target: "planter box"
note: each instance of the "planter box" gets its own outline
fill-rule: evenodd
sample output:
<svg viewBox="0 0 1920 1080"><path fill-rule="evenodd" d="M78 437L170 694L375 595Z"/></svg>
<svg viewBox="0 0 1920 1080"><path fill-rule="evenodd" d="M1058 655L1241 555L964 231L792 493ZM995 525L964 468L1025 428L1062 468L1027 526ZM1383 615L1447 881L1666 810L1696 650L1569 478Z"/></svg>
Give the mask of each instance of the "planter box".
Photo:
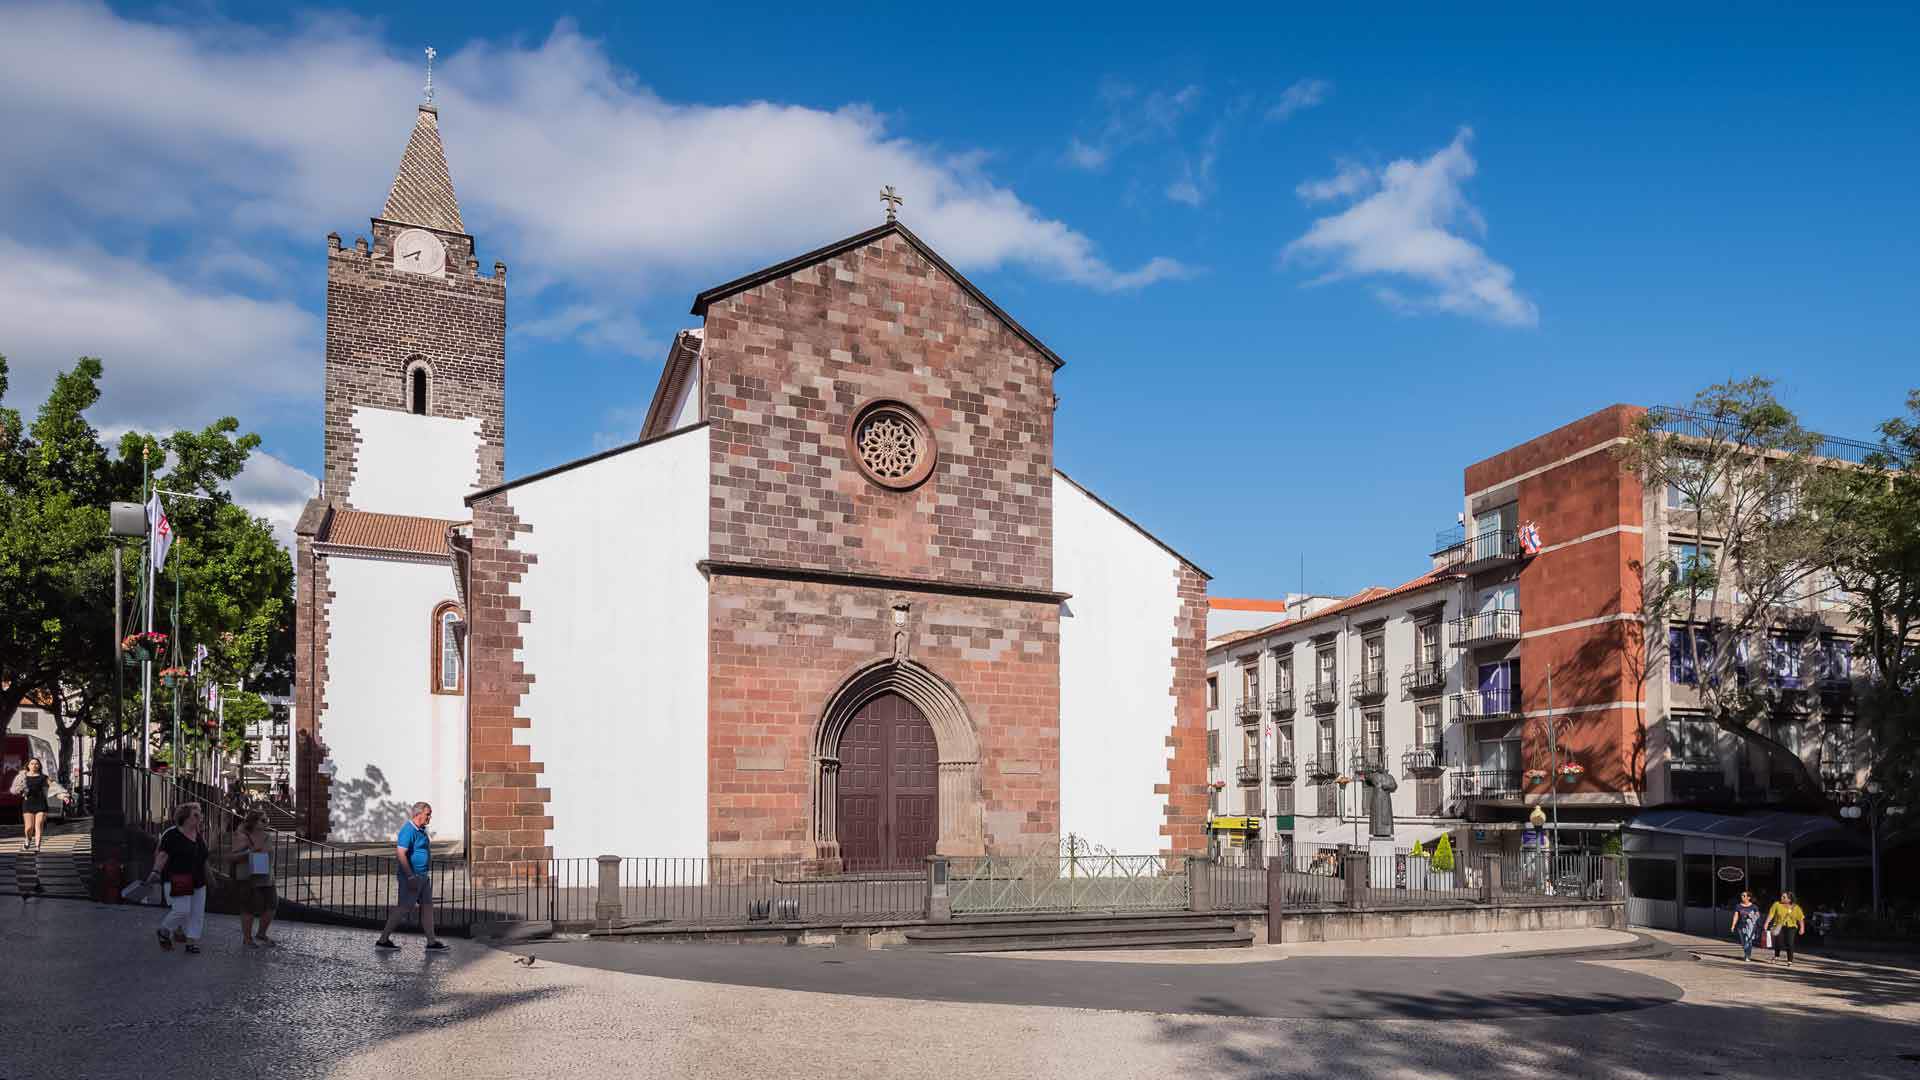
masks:
<svg viewBox="0 0 1920 1080"><path fill-rule="evenodd" d="M1456 874L1454 870L1439 871L1431 868L1430 859L1424 858L1408 858L1407 880L1408 888L1417 891L1453 891L1456 887Z"/></svg>

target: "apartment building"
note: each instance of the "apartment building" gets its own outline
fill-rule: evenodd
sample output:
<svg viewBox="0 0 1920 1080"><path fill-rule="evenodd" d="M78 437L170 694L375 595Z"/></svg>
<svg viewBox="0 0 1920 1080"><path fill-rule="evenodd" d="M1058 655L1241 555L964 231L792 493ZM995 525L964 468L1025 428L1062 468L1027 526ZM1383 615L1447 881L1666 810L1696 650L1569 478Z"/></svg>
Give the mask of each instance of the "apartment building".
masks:
<svg viewBox="0 0 1920 1080"><path fill-rule="evenodd" d="M1680 562L1713 559L1717 541L1670 491L1648 491L1618 458L1646 409L1617 404L1464 468L1460 524L1438 536L1429 573L1393 589L1369 590L1313 614L1223 636L1209 643L1209 728L1219 763L1213 774L1218 818L1259 818L1259 850L1303 854L1365 836L1359 786L1314 783L1328 774L1356 776L1357 762L1386 762L1400 782L1394 805L1402 847L1446 829L1466 852L1515 853L1529 840L1525 823L1536 807L1553 811L1563 849L1592 848L1647 806L1740 810L1783 806L1793 800L1792 770L1706 719L1681 651L1663 647L1671 626L1644 631L1641 573L1665 552ZM1853 635L1835 590L1814 582L1801 608L1762 643L1735 644L1754 657L1741 676L1761 681L1771 696L1770 734L1814 765L1829 790L1841 795L1860 784L1867 759L1852 721ZM1837 823L1814 820L1795 825L1798 842L1830 841ZM1684 436L1687 414L1663 409L1659 421ZM1255 830L1216 829L1216 841L1231 846ZM1834 456L1857 454L1861 445L1827 440Z"/></svg>

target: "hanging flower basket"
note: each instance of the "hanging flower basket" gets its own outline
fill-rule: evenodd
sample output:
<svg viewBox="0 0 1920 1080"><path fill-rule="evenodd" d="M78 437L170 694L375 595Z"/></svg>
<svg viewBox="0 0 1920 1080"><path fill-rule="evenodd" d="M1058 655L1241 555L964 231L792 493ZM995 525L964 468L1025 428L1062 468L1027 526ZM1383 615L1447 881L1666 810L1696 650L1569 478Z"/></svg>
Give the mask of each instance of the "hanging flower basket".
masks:
<svg viewBox="0 0 1920 1080"><path fill-rule="evenodd" d="M1224 789L1226 785L1224 780L1212 781L1209 786L1216 791Z"/></svg>
<svg viewBox="0 0 1920 1080"><path fill-rule="evenodd" d="M1584 766L1577 762L1563 763L1559 768L1559 777L1564 780L1574 780L1585 774Z"/></svg>
<svg viewBox="0 0 1920 1080"><path fill-rule="evenodd" d="M121 646L123 654L136 661L148 661L158 658L164 651L168 638L166 634L156 631L149 631L129 635L123 639Z"/></svg>
<svg viewBox="0 0 1920 1080"><path fill-rule="evenodd" d="M1526 770L1524 776L1525 782L1530 785L1534 784L1545 783L1548 778L1547 770L1537 769Z"/></svg>
<svg viewBox="0 0 1920 1080"><path fill-rule="evenodd" d="M163 670L158 673L164 686L171 688L185 681L189 674L186 669L174 665Z"/></svg>
<svg viewBox="0 0 1920 1080"><path fill-rule="evenodd" d="M1349 775L1343 774L1337 777L1335 782L1339 785L1345 787L1353 782L1353 777Z"/></svg>

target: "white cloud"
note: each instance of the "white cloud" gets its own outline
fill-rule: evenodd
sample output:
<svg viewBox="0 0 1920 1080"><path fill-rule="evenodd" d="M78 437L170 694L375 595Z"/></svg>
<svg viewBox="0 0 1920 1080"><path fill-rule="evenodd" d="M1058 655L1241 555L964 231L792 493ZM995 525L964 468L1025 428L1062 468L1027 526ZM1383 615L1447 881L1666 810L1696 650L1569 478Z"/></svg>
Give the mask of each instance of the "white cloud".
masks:
<svg viewBox="0 0 1920 1080"><path fill-rule="evenodd" d="M654 361L663 355L667 347L664 340L650 331L643 322L619 305L597 302L568 304L537 318L519 321L510 325L510 334L546 341L574 340L594 348Z"/></svg>
<svg viewBox="0 0 1920 1080"><path fill-rule="evenodd" d="M84 354L103 358L102 400L92 415L101 428L197 426L211 416L241 413L248 404L310 400L319 388L320 329L317 318L286 301L254 299L240 294L190 287L135 259L89 246L35 247L0 236L0 353L7 354L14 378L8 399L29 412L37 408L54 376Z"/></svg>
<svg viewBox="0 0 1920 1080"><path fill-rule="evenodd" d="M1204 201L1204 195L1193 178L1189 176L1176 181L1167 188L1165 194L1170 200L1197 207Z"/></svg>
<svg viewBox="0 0 1920 1080"><path fill-rule="evenodd" d="M1319 180L1304 181L1296 187L1296 193L1303 201L1317 202L1350 197L1372 188L1377 180L1371 169L1354 162L1342 160L1337 163L1337 170L1334 176Z"/></svg>
<svg viewBox="0 0 1920 1080"><path fill-rule="evenodd" d="M1279 121L1287 119L1296 113L1323 103L1332 90L1332 84L1326 80L1309 78L1297 81L1283 92L1279 101L1268 110L1268 119Z"/></svg>
<svg viewBox="0 0 1920 1080"><path fill-rule="evenodd" d="M1104 167L1111 157L1111 151L1107 148L1095 146L1074 137L1070 141L1064 157L1067 163L1075 167L1090 171L1096 171Z"/></svg>
<svg viewBox="0 0 1920 1080"><path fill-rule="evenodd" d="M1426 286L1425 296L1407 296L1390 284L1376 285L1376 296L1399 309L1448 311L1513 326L1534 326L1538 320L1537 306L1514 289L1514 273L1458 232L1462 226L1484 236L1485 221L1464 195L1462 185L1476 173L1476 163L1467 150L1472 131L1463 127L1451 143L1424 161L1394 160L1377 177L1347 193L1351 197L1371 188L1371 193L1334 215L1317 219L1305 234L1286 246L1284 259L1328 263L1332 268L1314 283L1359 276L1401 278ZM1340 186L1339 174L1321 183L1331 192ZM1323 189L1317 185L1302 185L1316 194Z"/></svg>
<svg viewBox="0 0 1920 1080"><path fill-rule="evenodd" d="M436 67L442 130L468 226L487 243L507 243L557 279L602 283L608 295L629 296L664 273L730 271L817 245L879 221L878 187L891 182L908 198L901 217L963 269L1017 265L1104 291L1135 288L1166 275L1149 272L1163 257L1131 270L1108 263L1085 235L1035 209L981 172L979 155L950 155L891 133L883 116L859 104L828 110L767 102L712 106L667 103L611 61L601 47L564 20L539 45L474 43L448 53ZM0 194L11 204L55 198L84 215L150 224L201 221L285 231L306 241L364 219L383 199L410 124L421 73L417 56L396 56L366 23L337 18L305 21L289 37L217 26L193 29L123 18L103 7L28 5L9 9L0 43L0 100L8 101L8 167L0 172ZM75 56L87 56L87 78L73 77Z"/></svg>
<svg viewBox="0 0 1920 1080"><path fill-rule="evenodd" d="M294 528L307 501L318 492L318 481L314 476L256 448L230 487L235 502L255 515L266 519L273 528L276 539L291 552L295 546Z"/></svg>

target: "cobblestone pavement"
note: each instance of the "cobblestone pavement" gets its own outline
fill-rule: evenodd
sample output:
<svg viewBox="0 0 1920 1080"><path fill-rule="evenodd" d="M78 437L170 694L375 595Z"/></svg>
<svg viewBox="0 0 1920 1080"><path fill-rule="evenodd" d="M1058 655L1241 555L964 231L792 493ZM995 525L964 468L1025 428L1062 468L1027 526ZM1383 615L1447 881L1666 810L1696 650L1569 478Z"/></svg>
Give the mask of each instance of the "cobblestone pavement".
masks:
<svg viewBox="0 0 1920 1080"><path fill-rule="evenodd" d="M1792 969L1692 957L1683 947L1664 959L1619 961L1414 957L1365 959L1399 967L1389 987L1349 978L1330 958L1276 960L1274 973L1296 972L1331 1002L1363 992L1446 1019L1276 1019L863 997L630 974L541 960L526 968L513 954L462 941L447 955L427 956L414 936L397 955L375 955L367 932L303 925L279 927L280 949L242 952L234 919L211 917L204 954L162 953L151 939L156 910L10 898L0 905L0 942L12 986L34 988L0 1008L0 1077L10 1080L128 1076L414 1078L571 1077L806 1077L1107 1078L1351 1076L1595 1077L1752 1076L1903 1078L1920 1075L1920 972L1911 963L1808 960ZM1668 987L1660 1004L1584 1015L1496 1015L1475 969L1543 965L1560 993L1600 984ZM1060 964L1078 979L1145 983L1208 974L1206 965ZM975 960L1010 979L1046 961L920 956L935 978ZM803 951L822 966L850 958L837 953L742 944L774 961Z"/></svg>

